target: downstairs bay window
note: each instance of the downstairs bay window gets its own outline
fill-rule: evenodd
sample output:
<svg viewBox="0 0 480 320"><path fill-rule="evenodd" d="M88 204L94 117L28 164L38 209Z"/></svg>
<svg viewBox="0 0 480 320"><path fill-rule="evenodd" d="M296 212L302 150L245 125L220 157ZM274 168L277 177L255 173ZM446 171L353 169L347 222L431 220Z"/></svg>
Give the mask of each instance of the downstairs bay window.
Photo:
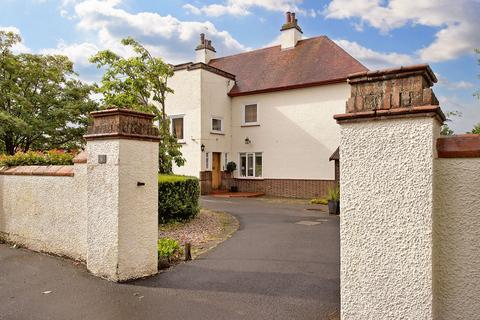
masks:
<svg viewBox="0 0 480 320"><path fill-rule="evenodd" d="M258 153L240 153L240 177L262 177L262 153L256 152Z"/></svg>

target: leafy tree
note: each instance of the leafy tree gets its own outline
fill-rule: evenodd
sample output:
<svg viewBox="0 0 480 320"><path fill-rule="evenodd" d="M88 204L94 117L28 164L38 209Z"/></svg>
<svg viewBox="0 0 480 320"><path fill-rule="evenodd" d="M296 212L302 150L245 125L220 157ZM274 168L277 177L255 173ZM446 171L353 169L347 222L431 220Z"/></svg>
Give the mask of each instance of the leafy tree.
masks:
<svg viewBox="0 0 480 320"><path fill-rule="evenodd" d="M450 112L446 112L445 115L447 119L446 120L442 126L441 131L441 135L449 136L454 134L454 131L449 127L447 122L451 122L452 121L452 117L461 117L462 115L462 113L458 111L448 111Z"/></svg>
<svg viewBox="0 0 480 320"><path fill-rule="evenodd" d="M167 93L173 93L172 89L168 87L168 80L173 74L173 69L160 58L152 56L146 48L132 38L125 38L120 42L125 46L130 47L136 55L128 58L124 58L109 50L101 51L91 58L91 62L96 64L98 68L105 67L106 69L97 91L103 95L103 107L109 107L113 106L147 112L154 113L159 124L159 130L161 139L159 155L159 165L161 173L172 173L172 160L179 166L184 165L185 161L180 150L181 146L170 132L170 122L165 111L165 101Z"/></svg>
<svg viewBox="0 0 480 320"><path fill-rule="evenodd" d="M477 123L472 130L472 131L466 133L473 134L480 134L480 123Z"/></svg>
<svg viewBox="0 0 480 320"><path fill-rule="evenodd" d="M12 46L21 41L20 36L11 32L0 31L0 150L10 154L20 151L60 148L65 149L77 148L81 147L88 120L88 113L96 109L96 104L89 97L93 87L74 79L73 63L66 56L54 55L22 54L14 54L11 50Z"/></svg>

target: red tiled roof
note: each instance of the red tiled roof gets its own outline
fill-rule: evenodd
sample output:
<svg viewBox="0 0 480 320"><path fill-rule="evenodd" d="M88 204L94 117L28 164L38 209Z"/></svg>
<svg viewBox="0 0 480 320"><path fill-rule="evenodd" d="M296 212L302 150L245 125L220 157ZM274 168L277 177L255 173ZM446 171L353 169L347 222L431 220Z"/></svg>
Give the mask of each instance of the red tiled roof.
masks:
<svg viewBox="0 0 480 320"><path fill-rule="evenodd" d="M233 96L274 91L335 83L346 81L348 74L356 73L369 70L326 36L321 36L299 41L295 48L281 51L280 45L211 60L209 65L235 75L236 79L236 84L228 94Z"/></svg>

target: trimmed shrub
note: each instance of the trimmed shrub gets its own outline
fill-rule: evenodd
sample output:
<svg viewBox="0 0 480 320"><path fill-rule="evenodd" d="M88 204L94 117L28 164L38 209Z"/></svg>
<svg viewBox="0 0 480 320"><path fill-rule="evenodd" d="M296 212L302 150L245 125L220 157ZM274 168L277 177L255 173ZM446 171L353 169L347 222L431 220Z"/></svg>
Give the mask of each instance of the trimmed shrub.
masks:
<svg viewBox="0 0 480 320"><path fill-rule="evenodd" d="M195 217L199 211L199 200L200 190L198 178L193 177L169 175L159 175L158 180L158 209L159 223L167 223L173 221L187 221Z"/></svg>
<svg viewBox="0 0 480 320"><path fill-rule="evenodd" d="M9 167L14 166L44 165L72 165L73 163L74 154L58 150L51 150L46 152L33 151L23 152L18 152L14 155L0 155L0 167L5 166Z"/></svg>

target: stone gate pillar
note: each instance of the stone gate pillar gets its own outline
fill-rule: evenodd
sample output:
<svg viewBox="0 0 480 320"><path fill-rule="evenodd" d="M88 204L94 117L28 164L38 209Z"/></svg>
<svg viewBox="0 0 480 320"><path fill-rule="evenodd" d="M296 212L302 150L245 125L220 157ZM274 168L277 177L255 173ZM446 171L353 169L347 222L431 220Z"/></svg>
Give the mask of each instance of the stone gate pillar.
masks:
<svg viewBox="0 0 480 320"><path fill-rule="evenodd" d="M93 123L85 137L87 141L87 167L88 209L87 244L87 269L95 275L114 281L122 281L147 276L157 273L158 206L158 187L157 183L159 138L157 129L153 125L153 115L123 109L109 109L92 113Z"/></svg>
<svg viewBox="0 0 480 320"><path fill-rule="evenodd" d="M341 240L341 319L433 319L432 251L433 179L434 171L435 143L440 131L440 126L445 118L430 87L437 79L427 64L402 68L354 74L349 77L351 96L347 103L346 114L334 115L341 128L340 160L341 210L340 226Z"/></svg>

